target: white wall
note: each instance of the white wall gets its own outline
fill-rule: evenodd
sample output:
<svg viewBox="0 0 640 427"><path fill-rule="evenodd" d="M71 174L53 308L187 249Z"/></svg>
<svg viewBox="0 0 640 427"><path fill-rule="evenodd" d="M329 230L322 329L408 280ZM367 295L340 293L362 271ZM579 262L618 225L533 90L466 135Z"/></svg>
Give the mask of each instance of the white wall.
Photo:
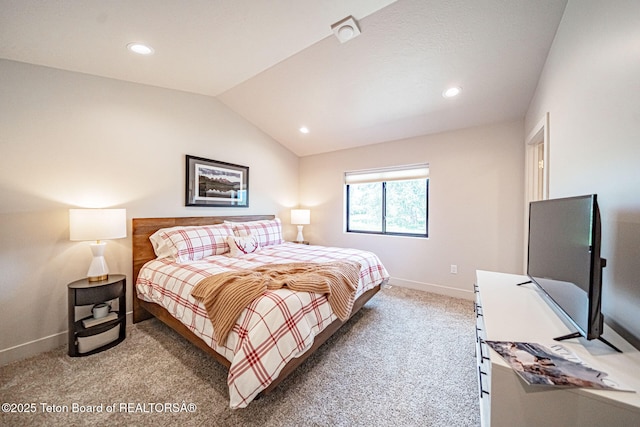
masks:
<svg viewBox="0 0 640 427"><path fill-rule="evenodd" d="M471 298L476 269L522 273L523 240L523 184L524 134L522 121L512 122L408 139L300 158L300 200L302 205L311 208L311 224L305 227L305 239L317 244L354 247L373 251L378 254L393 278L391 283L461 297ZM430 164L429 209L429 239L344 233L344 192L343 175L345 171L420 163ZM449 274L451 263L458 265L458 275Z"/></svg>
<svg viewBox="0 0 640 427"><path fill-rule="evenodd" d="M640 3L636 0L618 0L611 2L592 0L570 0L567 6L533 100L526 116L526 129L530 130L546 111L550 116L550 144L549 177L551 198L592 193L597 193L603 222L603 239L602 256L609 260L604 272L603 310L607 322L611 323L638 347L640 345Z"/></svg>
<svg viewBox="0 0 640 427"><path fill-rule="evenodd" d="M242 214L275 214L287 220L289 208L298 204L298 158L213 98L14 62L0 59L0 364L67 342L67 283L85 276L91 257L88 243L68 241L68 209L74 207L125 207L128 217L191 216ZM185 154L250 166L250 208L218 208L184 207ZM131 242L129 238L109 242L106 255L111 271L128 275L128 307L131 303ZM285 227L285 237L293 239L296 227Z"/></svg>

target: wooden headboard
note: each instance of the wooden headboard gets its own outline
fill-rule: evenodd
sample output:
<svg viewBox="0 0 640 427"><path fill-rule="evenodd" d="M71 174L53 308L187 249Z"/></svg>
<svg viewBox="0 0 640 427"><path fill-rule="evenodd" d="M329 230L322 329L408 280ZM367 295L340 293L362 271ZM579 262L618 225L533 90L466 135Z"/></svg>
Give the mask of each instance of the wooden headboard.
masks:
<svg viewBox="0 0 640 427"><path fill-rule="evenodd" d="M190 226L220 224L226 221L235 221L233 222L275 219L275 215L248 215L244 216L219 216L197 217L178 217L156 218L132 218L132 225L133 279L133 303L134 319L139 308L139 302L135 288L135 284L140 270L145 263L156 258L152 245L149 238L153 233L162 228L167 228L177 226Z"/></svg>

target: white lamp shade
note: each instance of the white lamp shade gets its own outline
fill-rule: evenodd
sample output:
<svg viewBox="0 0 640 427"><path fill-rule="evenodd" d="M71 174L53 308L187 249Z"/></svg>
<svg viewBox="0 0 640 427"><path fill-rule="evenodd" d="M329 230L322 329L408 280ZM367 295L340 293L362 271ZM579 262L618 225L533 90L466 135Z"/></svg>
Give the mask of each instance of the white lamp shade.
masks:
<svg viewBox="0 0 640 427"><path fill-rule="evenodd" d="M291 209L291 224L298 225L305 225L310 224L310 210L306 209Z"/></svg>
<svg viewBox="0 0 640 427"><path fill-rule="evenodd" d="M96 241L112 239L117 239L126 237L126 209L69 209L70 236L70 240L75 241Z"/></svg>
<svg viewBox="0 0 640 427"><path fill-rule="evenodd" d="M88 240L97 242L91 244L91 249L93 256L87 275L89 282L107 280L109 271L104 255L106 243L99 241L102 240L117 239L126 237L126 209L69 209L70 240L75 241L83 241Z"/></svg>

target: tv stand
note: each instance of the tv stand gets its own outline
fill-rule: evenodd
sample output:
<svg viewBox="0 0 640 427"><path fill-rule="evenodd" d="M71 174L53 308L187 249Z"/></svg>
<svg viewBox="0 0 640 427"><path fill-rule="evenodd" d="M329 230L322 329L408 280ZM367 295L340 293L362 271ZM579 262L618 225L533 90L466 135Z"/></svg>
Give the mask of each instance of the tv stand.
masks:
<svg viewBox="0 0 640 427"><path fill-rule="evenodd" d="M556 341L561 341L574 338L580 338L584 336L578 332L568 334L553 339ZM616 351L622 354L622 351L601 336L598 339ZM516 286L521 286L527 284L533 283L532 279L517 283ZM602 258L603 266L606 265L606 260Z"/></svg>
<svg viewBox="0 0 640 427"><path fill-rule="evenodd" d="M555 341L561 341L574 338L579 338L584 337L579 332L576 332L554 338ZM610 347L616 351L620 353L622 353L623 352L614 345L605 339L605 338L601 336L597 338L599 340Z"/></svg>
<svg viewBox="0 0 640 427"><path fill-rule="evenodd" d="M485 340L533 342L550 347L555 344L554 337L561 337L574 334L560 313L552 308L535 287L515 287L514 283L526 282L528 276L482 271L477 271L476 302L476 349L481 421L482 426L601 426L617 426L640 425L640 352L604 324L605 334L612 344L611 348L622 349L625 353L619 353L593 340L582 339L562 342L562 346L592 368L605 372L611 380L618 381L633 392L527 385L500 356L489 347Z"/></svg>

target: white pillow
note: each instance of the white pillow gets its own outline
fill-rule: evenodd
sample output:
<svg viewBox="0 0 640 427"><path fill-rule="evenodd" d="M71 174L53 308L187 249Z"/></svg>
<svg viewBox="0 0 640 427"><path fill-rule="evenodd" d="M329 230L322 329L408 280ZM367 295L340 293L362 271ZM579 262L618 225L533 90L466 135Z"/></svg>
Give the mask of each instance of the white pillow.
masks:
<svg viewBox="0 0 640 427"><path fill-rule="evenodd" d="M149 238L156 254L157 258L170 258L178 262L185 262L198 260L213 255L221 255L230 251L226 238L233 234L233 229L228 224L215 224L217 225L195 226L180 226L161 229L157 231Z"/></svg>
<svg viewBox="0 0 640 427"><path fill-rule="evenodd" d="M245 236L228 236L227 240L230 250L230 254L233 258L241 255L255 252L260 250L260 245L256 236L254 235L247 235Z"/></svg>

